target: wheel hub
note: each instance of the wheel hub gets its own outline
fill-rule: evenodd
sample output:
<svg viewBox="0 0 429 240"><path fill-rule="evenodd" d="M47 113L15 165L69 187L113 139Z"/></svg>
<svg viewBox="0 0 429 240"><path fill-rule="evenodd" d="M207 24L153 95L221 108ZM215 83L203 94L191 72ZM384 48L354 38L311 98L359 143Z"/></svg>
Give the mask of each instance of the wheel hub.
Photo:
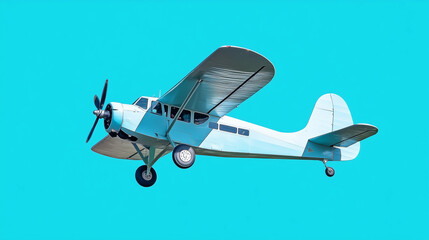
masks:
<svg viewBox="0 0 429 240"><path fill-rule="evenodd" d="M188 162L191 161L192 155L190 152L191 151L186 150L182 150L179 154L180 160L184 162Z"/></svg>
<svg viewBox="0 0 429 240"><path fill-rule="evenodd" d="M142 178L146 181L150 181L152 179L152 175L151 172L147 173L147 170L144 170L142 173Z"/></svg>

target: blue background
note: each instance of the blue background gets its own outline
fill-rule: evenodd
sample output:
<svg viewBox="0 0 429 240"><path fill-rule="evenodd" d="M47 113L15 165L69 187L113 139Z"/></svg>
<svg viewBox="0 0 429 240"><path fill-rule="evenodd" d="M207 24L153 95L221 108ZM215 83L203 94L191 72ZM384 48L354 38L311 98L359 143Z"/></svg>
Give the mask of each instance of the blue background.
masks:
<svg viewBox="0 0 429 240"><path fill-rule="evenodd" d="M216 1L199 2L117 1L0 1L0 124L2 128L0 142L0 239L429 239L429 233L429 110L429 1L383 1L255 1L230 2ZM271 83L228 115L277 130L289 132L300 130L306 125L317 98L326 93L336 93L343 97L349 105L355 122L375 124L380 130L377 135L362 142L360 155L354 161L329 163L337 171L334 178L325 177L323 164L319 162L257 159L234 159L198 156L195 165L187 170L176 168L169 154L156 163L158 182L151 188L142 188L135 182L134 171L143 162L114 159L93 153L89 148L106 135L100 123L88 145L85 140L93 122L93 94L101 95L104 79L109 78L107 101L131 103L141 95L156 96L167 91L214 50L223 45L235 45L255 50L270 59L276 67L276 75Z"/></svg>

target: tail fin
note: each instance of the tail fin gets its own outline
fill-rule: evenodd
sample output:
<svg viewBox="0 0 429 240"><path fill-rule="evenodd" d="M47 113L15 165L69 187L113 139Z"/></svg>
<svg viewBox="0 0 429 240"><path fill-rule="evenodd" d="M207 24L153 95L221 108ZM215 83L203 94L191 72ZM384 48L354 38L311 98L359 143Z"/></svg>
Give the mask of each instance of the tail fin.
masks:
<svg viewBox="0 0 429 240"><path fill-rule="evenodd" d="M360 141L370 136L374 135L378 131L376 127L369 125L359 124L353 125L351 114L346 103L340 96L333 94L325 94L318 99L314 108L308 124L303 130L309 141L306 149L303 154L305 156L316 156L317 152L324 151L324 155L331 151L333 153L328 155L330 160L349 160L353 159L358 155L360 148ZM320 148L320 151L314 152L308 151L311 147L314 148Z"/></svg>
<svg viewBox="0 0 429 240"><path fill-rule="evenodd" d="M347 105L343 99L339 96L335 94L325 94L319 98L313 110L312 114L308 123L304 130L305 130L310 138L325 134L330 132L335 131L348 126L353 125L353 121L349 110Z"/></svg>

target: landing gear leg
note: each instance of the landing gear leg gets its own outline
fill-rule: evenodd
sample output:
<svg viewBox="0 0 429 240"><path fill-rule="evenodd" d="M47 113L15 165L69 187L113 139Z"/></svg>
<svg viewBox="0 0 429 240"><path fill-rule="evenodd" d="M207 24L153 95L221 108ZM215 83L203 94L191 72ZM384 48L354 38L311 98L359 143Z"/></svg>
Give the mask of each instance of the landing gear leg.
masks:
<svg viewBox="0 0 429 240"><path fill-rule="evenodd" d="M335 172L335 171L332 167L328 167L327 164L326 166L327 160L325 159L322 161L325 166L325 172L328 177L330 177L334 176Z"/></svg>
<svg viewBox="0 0 429 240"><path fill-rule="evenodd" d="M145 157L139 148L136 143L132 143L137 152L144 162L146 164L141 166L136 170L135 177L138 184L144 187L148 187L152 186L155 182L157 178L156 172L155 171L152 167L154 158L155 148L149 148L149 153L147 157Z"/></svg>
<svg viewBox="0 0 429 240"><path fill-rule="evenodd" d="M155 171L153 167L152 167L159 158L164 155L164 153L168 150L166 146L159 154L155 156L155 147L145 147L149 149L149 150L148 156L145 157L141 151L136 143L132 142L132 144L143 161L144 161L145 165L140 166L136 171L135 176L136 180L140 185L144 187L148 187L152 186L155 182L157 178L156 172Z"/></svg>

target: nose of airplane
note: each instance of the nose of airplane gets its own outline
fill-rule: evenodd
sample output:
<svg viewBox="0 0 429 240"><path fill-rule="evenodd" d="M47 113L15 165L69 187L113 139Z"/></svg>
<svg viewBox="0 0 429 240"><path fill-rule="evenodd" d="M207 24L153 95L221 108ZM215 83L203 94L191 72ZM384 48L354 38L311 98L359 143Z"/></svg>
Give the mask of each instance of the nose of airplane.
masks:
<svg viewBox="0 0 429 240"><path fill-rule="evenodd" d="M121 103L113 102L112 102L107 105L105 110L104 111L104 126L107 132L109 133L113 132L118 133L120 130L122 125L123 119L123 107Z"/></svg>

